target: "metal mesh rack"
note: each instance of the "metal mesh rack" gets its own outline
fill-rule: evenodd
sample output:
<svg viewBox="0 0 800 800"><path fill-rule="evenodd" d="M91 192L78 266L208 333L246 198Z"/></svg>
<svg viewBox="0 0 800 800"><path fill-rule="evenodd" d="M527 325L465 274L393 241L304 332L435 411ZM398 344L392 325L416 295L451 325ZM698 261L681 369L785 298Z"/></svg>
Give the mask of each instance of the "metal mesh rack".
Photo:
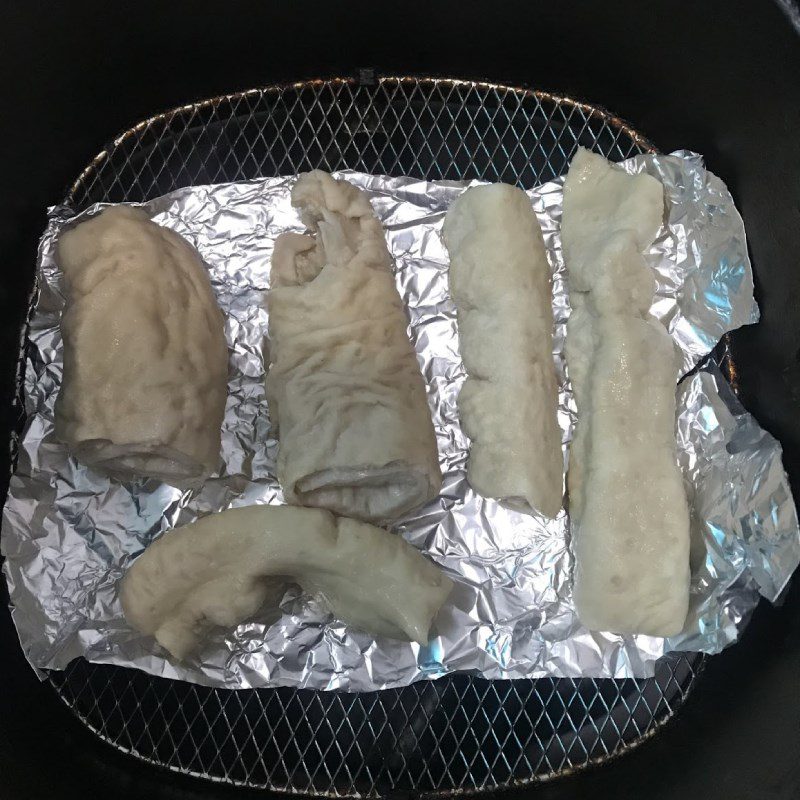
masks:
<svg viewBox="0 0 800 800"><path fill-rule="evenodd" d="M638 680L557 679L490 681L463 674L395 690L358 694L287 689L236 691L214 689L152 677L134 670L75 661L64 673L50 673L50 681L63 700L88 727L116 748L173 770L214 780L293 793L350 796L492 790L552 776L618 755L653 733L686 698L705 660L700 654L675 654L660 661L654 678ZM547 93L480 82L412 77L377 77L365 70L358 79L314 80L232 94L189 105L152 117L120 135L91 162L68 192L64 202L79 211L96 202L141 201L188 185L250 179L319 168L448 179L478 178L516 183L527 188L562 174L579 143L615 161L655 148L623 121L597 108Z"/></svg>

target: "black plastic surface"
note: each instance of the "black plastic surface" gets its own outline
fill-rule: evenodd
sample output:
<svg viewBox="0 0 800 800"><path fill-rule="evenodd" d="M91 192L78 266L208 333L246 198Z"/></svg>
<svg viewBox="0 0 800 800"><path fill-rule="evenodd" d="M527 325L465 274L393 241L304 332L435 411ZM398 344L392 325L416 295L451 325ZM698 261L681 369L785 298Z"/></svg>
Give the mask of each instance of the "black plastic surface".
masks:
<svg viewBox="0 0 800 800"><path fill-rule="evenodd" d="M141 1L135 4L4 2L0 8L2 94L0 200L0 363L4 392L11 388L18 326L46 206L56 200L101 144L142 117L185 101L282 79L353 72L357 66L376 66L383 72L439 73L523 83L600 103L632 121L662 149L688 147L705 153L710 168L727 181L746 220L763 322L733 337L744 404L784 443L786 467L800 496L800 39L778 7L767 0L663 2L348 3L162 3ZM540 798L800 798L800 590L796 580L781 608L760 607L742 642L711 662L686 707L663 732L611 766L525 791ZM256 795L174 776L137 764L96 740L62 706L49 686L39 684L20 654L7 611L0 612L0 798L153 798L247 797ZM4 425L11 425L3 397Z"/></svg>

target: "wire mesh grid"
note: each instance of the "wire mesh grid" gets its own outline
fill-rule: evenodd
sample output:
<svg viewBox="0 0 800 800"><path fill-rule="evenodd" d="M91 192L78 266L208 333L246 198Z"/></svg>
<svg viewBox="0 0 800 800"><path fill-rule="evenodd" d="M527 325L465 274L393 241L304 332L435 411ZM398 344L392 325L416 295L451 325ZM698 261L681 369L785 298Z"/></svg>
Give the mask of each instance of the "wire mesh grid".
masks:
<svg viewBox="0 0 800 800"><path fill-rule="evenodd" d="M357 694L288 689L220 690L152 677L130 669L90 664L78 658L64 673L50 673L50 682L73 712L100 737L121 750L173 770L225 782L294 793L336 796L372 796L484 791L550 777L613 757L647 737L675 712L692 687L705 659L699 654L674 654L659 661L654 678L637 680L557 679L490 681L463 674L394 690ZM358 79L313 80L224 96L178 108L143 121L114 140L91 162L68 192L65 202L78 212L95 202L142 201L185 186L295 173L314 168L416 176L430 180L475 178L514 183L527 188L562 174L579 143L616 161L654 148L623 121L597 108L547 93L479 82L446 79L377 77L365 70Z"/></svg>

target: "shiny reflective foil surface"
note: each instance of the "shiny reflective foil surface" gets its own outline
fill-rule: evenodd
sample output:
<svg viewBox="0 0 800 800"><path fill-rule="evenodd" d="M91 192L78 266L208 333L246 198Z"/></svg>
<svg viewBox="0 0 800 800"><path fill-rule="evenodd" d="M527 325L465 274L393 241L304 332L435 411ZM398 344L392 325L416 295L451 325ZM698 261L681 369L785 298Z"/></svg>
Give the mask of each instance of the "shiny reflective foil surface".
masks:
<svg viewBox="0 0 800 800"><path fill-rule="evenodd" d="M180 233L197 247L208 266L219 303L225 314L230 356L229 394L222 434L222 471L199 491L182 491L148 479L121 485L75 462L53 435L53 405L61 382L62 350L58 321L64 304L63 283L54 257L58 232L100 208L94 206L75 219L64 208L53 208L39 251L40 293L30 329L25 379L27 421L4 515L2 544L13 615L26 656L36 668L63 668L76 656L219 687L290 686L358 691L398 686L464 669L491 678L562 676L639 677L652 675L656 658L673 649L714 653L734 641L761 594L774 601L800 561L800 532L779 446L741 407L719 371L710 365L679 383L677 431L680 459L693 512L692 607L684 634L669 640L588 632L578 623L571 601L568 519L564 511L553 521L519 513L475 494L464 478L469 444L459 425L455 399L465 376L459 353L455 310L448 293L448 258L439 234L446 209L468 184L375 176L350 172L338 174L368 191L395 258L397 284L409 310L410 331L427 384L444 476L443 491L434 502L396 523L393 529L442 565L458 584L433 626L435 634L427 647L371 637L334 621L316 599L290 591L284 598L282 619L268 627L254 620L231 632L219 632L193 661L171 662L153 640L133 632L122 616L116 587L127 566L155 536L204 514L234 506L283 502L274 467L277 449L265 400L262 343L268 328L264 301L274 240L280 232L304 230L289 199L294 177L182 189L143 205L156 221ZM667 201L665 224L648 256L659 283L652 310L665 323L683 354L684 371L690 371L715 345L724 332L758 320L742 221L723 182L705 170L699 155L681 152L672 156L642 155L623 163L626 170L651 172L664 183ZM554 274L555 356L560 378L559 417L566 449L576 415L561 356L569 307L559 240L563 178L529 192L542 226Z"/></svg>

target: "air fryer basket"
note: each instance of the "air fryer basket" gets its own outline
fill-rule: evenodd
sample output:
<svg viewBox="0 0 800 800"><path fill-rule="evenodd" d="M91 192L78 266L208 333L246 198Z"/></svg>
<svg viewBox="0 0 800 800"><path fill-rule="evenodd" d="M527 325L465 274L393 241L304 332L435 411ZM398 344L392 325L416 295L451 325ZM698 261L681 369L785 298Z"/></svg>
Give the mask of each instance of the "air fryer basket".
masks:
<svg viewBox="0 0 800 800"><path fill-rule="evenodd" d="M674 654L661 660L653 679L556 679L491 681L463 674L394 690L357 694L287 689L236 691L213 689L152 677L134 670L89 664L79 658L64 672L51 672L49 681L74 714L106 742L145 761L212 780L288 792L332 796L377 796L399 792L440 793L487 791L551 777L619 755L656 731L678 708L692 688L705 659L699 654ZM368 70L358 79L313 80L228 95L178 108L143 121L114 140L82 173L63 201L78 212L96 202L142 201L183 186L295 173L314 168L343 169L435 179L476 178L513 183L528 188L562 174L579 143L615 161L655 148L623 121L598 108L547 93L480 82L412 77L376 77ZM723 356L723 368L735 379L732 363Z"/></svg>

